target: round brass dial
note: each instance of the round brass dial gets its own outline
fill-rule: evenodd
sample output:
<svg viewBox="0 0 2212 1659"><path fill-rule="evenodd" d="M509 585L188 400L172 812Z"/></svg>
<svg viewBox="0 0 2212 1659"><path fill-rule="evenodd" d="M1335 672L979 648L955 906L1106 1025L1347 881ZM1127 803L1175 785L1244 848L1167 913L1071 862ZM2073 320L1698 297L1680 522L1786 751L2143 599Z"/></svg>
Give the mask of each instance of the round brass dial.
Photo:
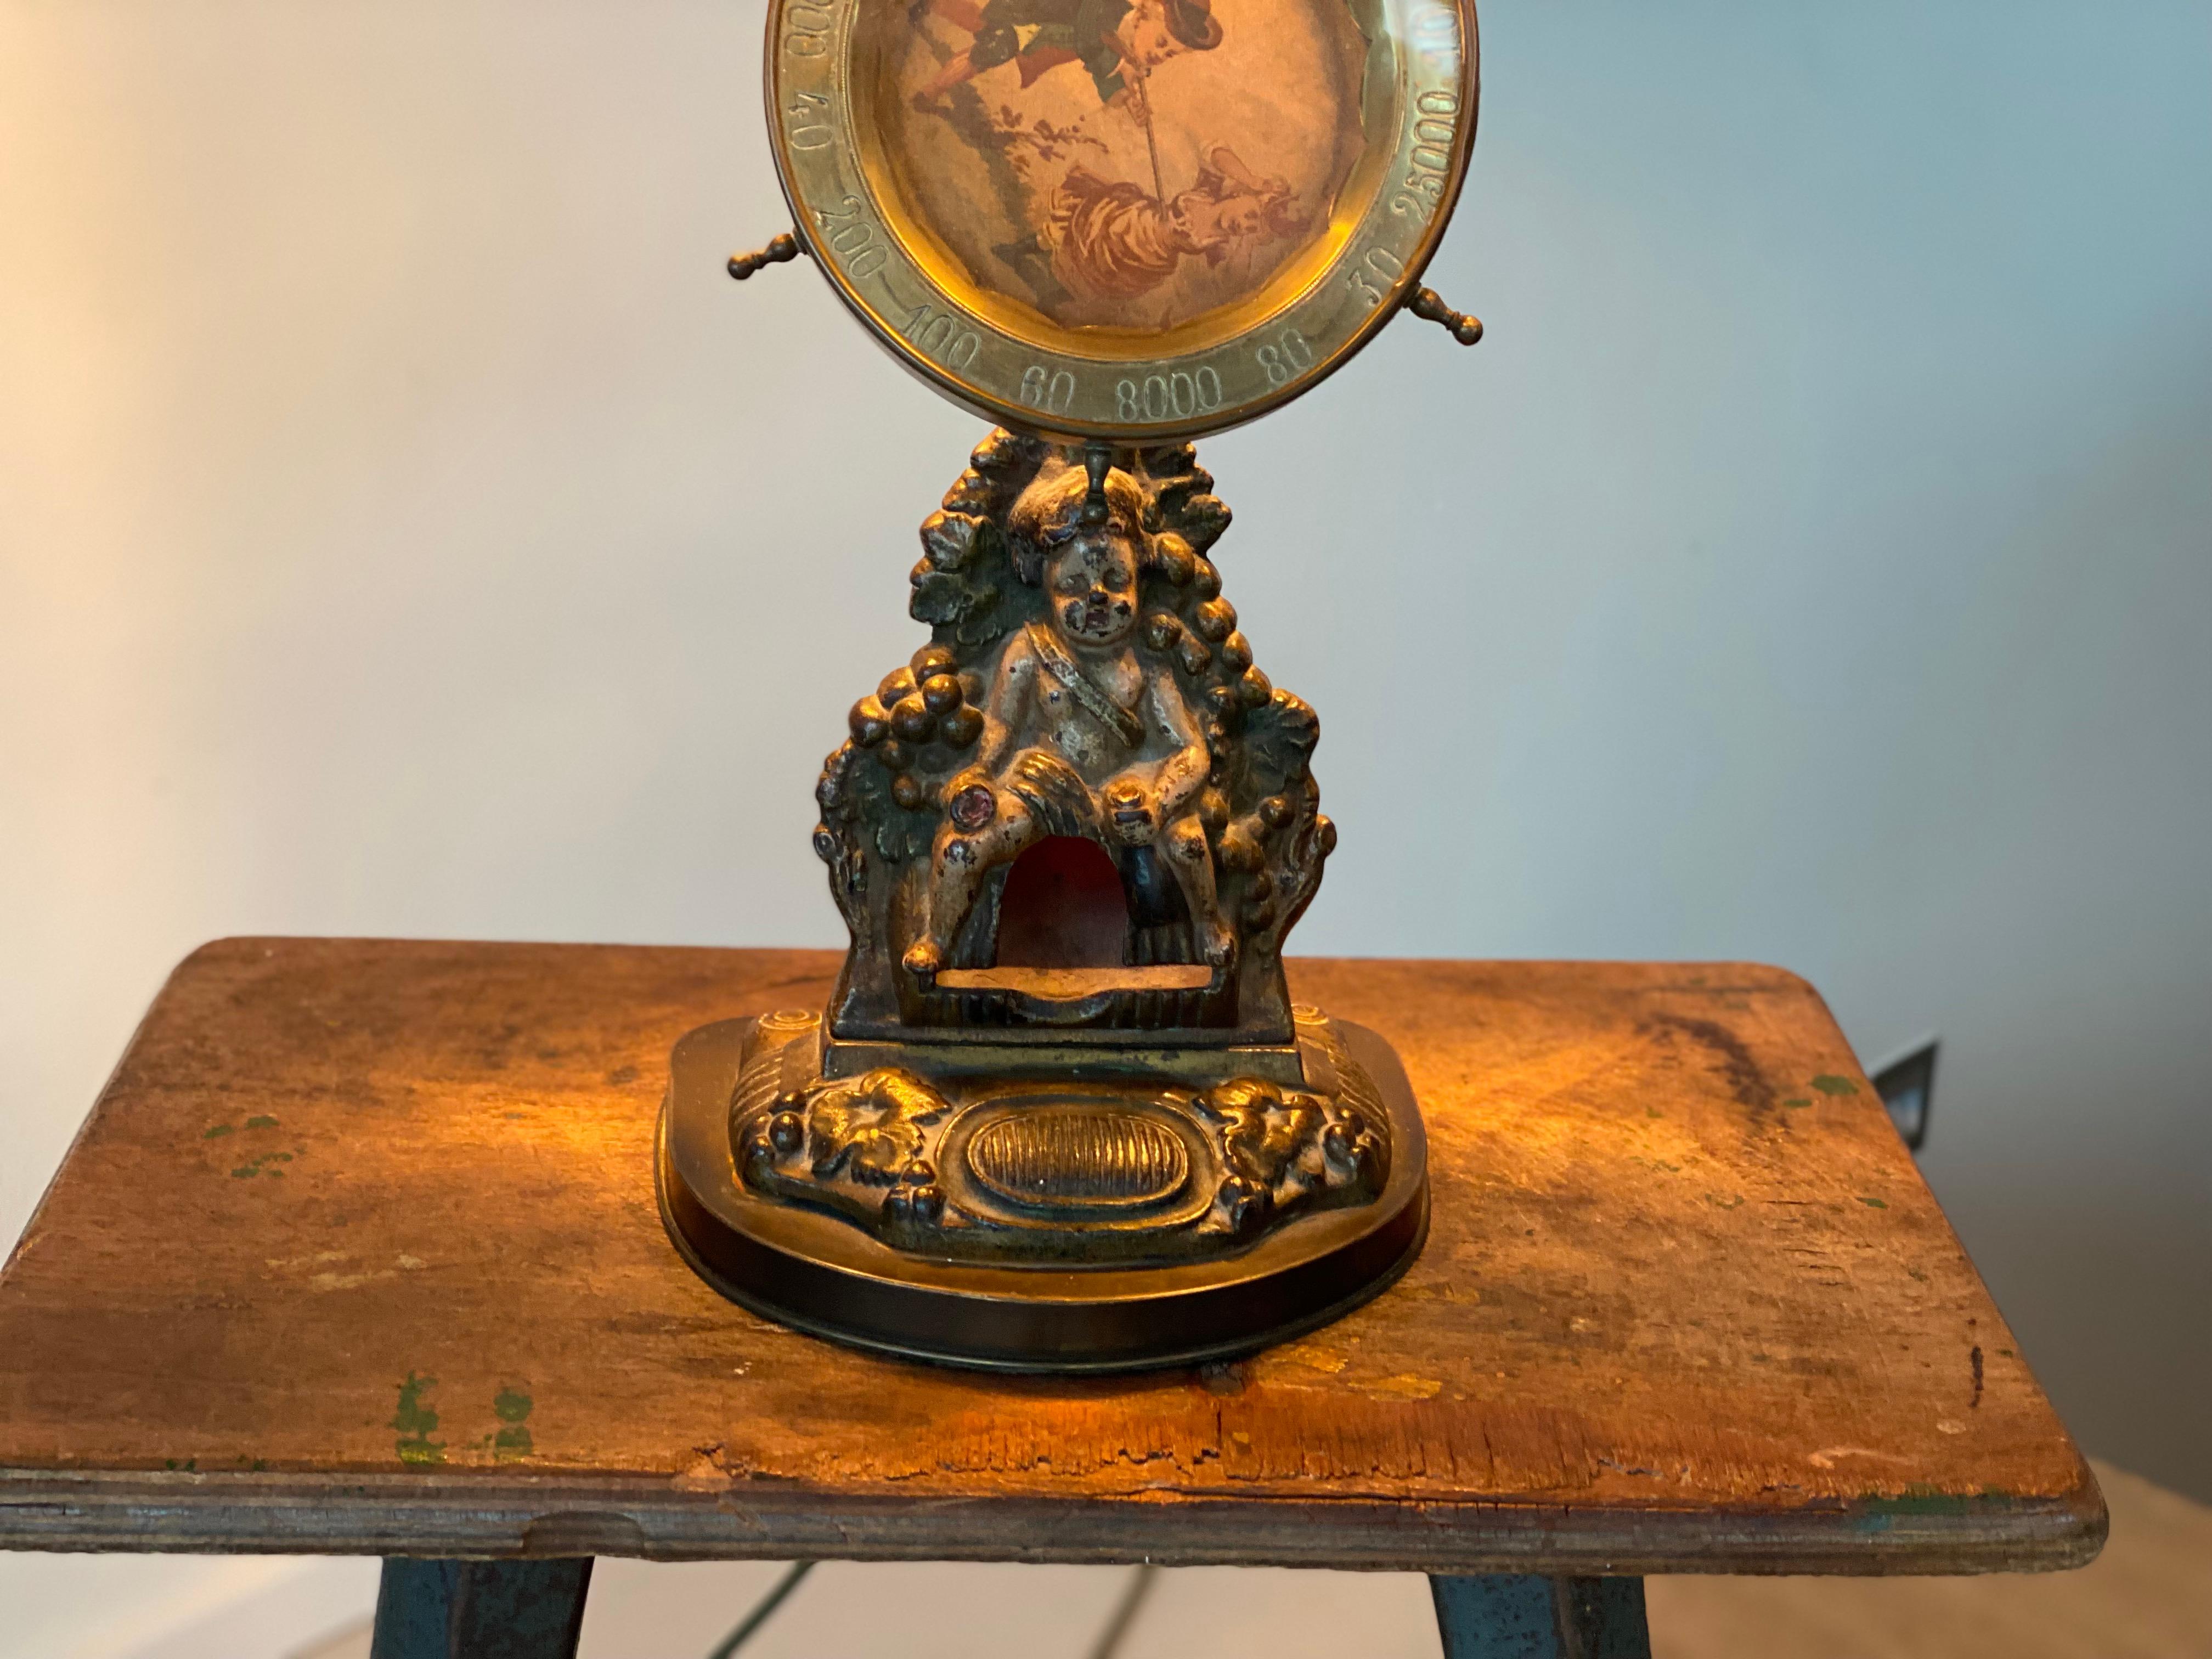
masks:
<svg viewBox="0 0 2212 1659"><path fill-rule="evenodd" d="M771 0L766 59L769 127L781 179L805 246L854 314L914 373L985 419L1054 437L1147 446L1186 441L1249 420L1301 393L1348 359L1413 294L1459 194L1474 136L1479 81L1473 0Z"/></svg>

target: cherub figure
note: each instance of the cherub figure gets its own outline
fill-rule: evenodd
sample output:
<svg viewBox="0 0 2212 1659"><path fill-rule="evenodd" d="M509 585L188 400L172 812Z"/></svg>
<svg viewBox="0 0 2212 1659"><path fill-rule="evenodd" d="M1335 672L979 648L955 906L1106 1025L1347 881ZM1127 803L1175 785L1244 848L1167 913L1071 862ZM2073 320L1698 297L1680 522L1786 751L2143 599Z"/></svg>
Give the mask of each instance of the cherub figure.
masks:
<svg viewBox="0 0 2212 1659"><path fill-rule="evenodd" d="M933 842L922 932L902 958L904 969L927 980L941 968L988 873L1049 835L1081 836L1111 848L1156 845L1181 888L1204 962L1225 968L1235 947L1218 899L1212 851L1196 808L1212 757L1168 662L1139 655L1138 581L1146 549L1140 492L1125 473L1107 474L1103 515L1087 507L1089 480L1082 465L1042 473L1017 501L1007 522L1016 576L1046 591L1046 614L1012 636L1002 653L981 711L985 723L975 763L945 783L945 817Z"/></svg>

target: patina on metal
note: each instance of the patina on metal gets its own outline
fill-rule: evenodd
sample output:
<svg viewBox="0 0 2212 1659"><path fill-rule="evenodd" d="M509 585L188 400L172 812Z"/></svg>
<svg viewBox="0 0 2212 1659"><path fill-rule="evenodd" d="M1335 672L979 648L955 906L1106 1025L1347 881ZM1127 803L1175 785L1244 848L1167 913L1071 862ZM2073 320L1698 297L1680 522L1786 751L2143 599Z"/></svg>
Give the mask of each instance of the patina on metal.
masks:
<svg viewBox="0 0 2212 1659"><path fill-rule="evenodd" d="M1310 1018L1375 1092L1356 1103L1266 1086L1221 1088L1211 1101L1138 1069L1070 1077L1040 1054L1027 1080L977 1077L918 1042L910 1058L945 1066L933 1085L911 1073L872 1073L849 1085L807 1084L763 1101L763 1073L799 1076L823 1036L817 1017L796 1012L714 1024L689 1034L676 1048L659 1146L659 1192L672 1234L693 1268L735 1301L797 1328L882 1351L995 1370L1093 1372L1221 1359L1328 1322L1389 1285L1419 1254L1428 1220L1425 1143L1410 1090L1389 1046L1365 1028Z"/></svg>
<svg viewBox="0 0 2212 1659"><path fill-rule="evenodd" d="M987 441L921 531L923 557L911 572L909 610L933 638L852 708L849 739L830 757L817 789L823 819L814 839L854 942L832 1013L838 1038L904 1040L922 1029L1002 1047L1125 1046L1143 1032L1152 1048L1243 1048L1278 1081L1295 1081L1294 1036L1279 963L1282 939L1311 900L1334 839L1308 764L1320 732L1313 710L1259 670L1209 554L1231 516L1189 447L1079 452L1001 430Z"/></svg>
<svg viewBox="0 0 2212 1659"><path fill-rule="evenodd" d="M1385 1284L1417 1251L1425 1230L1425 1162L1418 1110L1387 1046L1290 1000L1280 953L1336 842L1309 765L1320 733L1312 709L1258 669L1210 555L1231 517L1189 447L1069 447L1000 430L987 440L922 531L909 607L933 638L851 709L848 736L823 767L815 841L852 941L828 1009L779 1012L694 1034L677 1055L661 1156L664 1208L687 1256L730 1296L800 1327L906 1353L1004 1369L1099 1370L1223 1356L1329 1317Z"/></svg>
<svg viewBox="0 0 2212 1659"><path fill-rule="evenodd" d="M1281 954L1336 842L1310 770L1318 720L1257 666L1212 555L1231 518L1189 444L1310 390L1403 308L1474 344L1483 327L1419 283L1465 179L1479 92L1474 16L1465 0L939 0L876 9L842 0L775 0L769 12L767 93L773 149L795 228L728 266L740 280L805 253L881 344L941 392L1000 422L922 528L908 608L932 637L851 708L848 735L822 772L815 842L852 942L828 1007L763 1014L693 1034L678 1051L662 1137L660 1188L668 1228L691 1264L732 1297L806 1329L911 1355L1008 1369L1094 1370L1225 1356L1328 1318L1389 1282L1425 1237L1427 1170L1418 1109L1386 1044L1290 1000Z"/></svg>

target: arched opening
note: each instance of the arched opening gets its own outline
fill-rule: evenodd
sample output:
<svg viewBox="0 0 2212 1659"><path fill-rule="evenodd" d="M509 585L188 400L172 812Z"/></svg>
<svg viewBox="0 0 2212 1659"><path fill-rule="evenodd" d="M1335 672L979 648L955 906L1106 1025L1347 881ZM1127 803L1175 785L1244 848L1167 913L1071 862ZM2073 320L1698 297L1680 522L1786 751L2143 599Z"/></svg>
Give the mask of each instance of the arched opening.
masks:
<svg viewBox="0 0 2212 1659"><path fill-rule="evenodd" d="M941 970L938 981L945 989L1009 990L1050 1000L1072 1000L1113 991L1170 991L1202 988L1211 981L1211 969L1189 963L1129 963L1133 920L1151 923L1152 916L1132 917L1130 887L1109 853L1090 839L1050 836L1025 850L1008 870L998 903L995 957L992 967Z"/></svg>
<svg viewBox="0 0 2212 1659"><path fill-rule="evenodd" d="M1048 836L1024 851L1009 870L1000 901L995 962L999 967L1066 969L1118 968L1124 963L1129 920L1122 881L1112 858L1095 842L1075 836Z"/></svg>

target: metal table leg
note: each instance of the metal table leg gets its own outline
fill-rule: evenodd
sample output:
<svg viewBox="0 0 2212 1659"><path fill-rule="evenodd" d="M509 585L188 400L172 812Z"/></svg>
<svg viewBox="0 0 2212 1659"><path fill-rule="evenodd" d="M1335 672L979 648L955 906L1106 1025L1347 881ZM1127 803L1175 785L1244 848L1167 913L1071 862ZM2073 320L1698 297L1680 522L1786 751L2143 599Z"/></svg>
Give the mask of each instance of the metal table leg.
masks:
<svg viewBox="0 0 2212 1659"><path fill-rule="evenodd" d="M1547 1577L1528 1575L1431 1576L1445 1659L1650 1659L1643 1580L1637 1577Z"/></svg>
<svg viewBox="0 0 2212 1659"><path fill-rule="evenodd" d="M522 1560L385 1559L377 1604L370 1659L574 1659L592 1561L586 1557Z"/></svg>

